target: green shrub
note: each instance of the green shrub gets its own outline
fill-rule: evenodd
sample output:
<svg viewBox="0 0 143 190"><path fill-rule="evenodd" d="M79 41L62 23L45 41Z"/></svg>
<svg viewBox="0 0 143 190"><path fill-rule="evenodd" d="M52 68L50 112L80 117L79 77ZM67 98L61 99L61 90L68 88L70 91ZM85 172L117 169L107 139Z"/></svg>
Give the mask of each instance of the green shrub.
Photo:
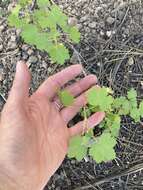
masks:
<svg viewBox="0 0 143 190"><path fill-rule="evenodd" d="M121 116L125 116L127 115L131 117L135 122L140 122L141 118L143 115L143 101L138 104L137 101L137 92L133 89L129 90L126 97L122 97L114 98L112 90L108 88L103 87L101 88L97 88L93 87L88 91L87 96L88 103L87 107L83 109L82 115L85 119L90 115L95 112L99 112L100 111L105 112L105 118L102 122L98 127L101 128L101 135L95 136L94 129L88 129L88 123L84 123L82 136L81 134L71 139L68 154L69 158L75 158L80 161L87 155L89 155L98 163L110 161L116 158L115 146L116 146L118 138L121 125Z"/></svg>

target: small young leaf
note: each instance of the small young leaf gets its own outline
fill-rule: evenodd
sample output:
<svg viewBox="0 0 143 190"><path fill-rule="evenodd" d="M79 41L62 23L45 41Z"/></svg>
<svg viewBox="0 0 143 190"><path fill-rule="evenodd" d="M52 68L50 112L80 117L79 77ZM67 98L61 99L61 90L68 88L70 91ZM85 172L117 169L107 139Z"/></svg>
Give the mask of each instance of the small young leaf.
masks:
<svg viewBox="0 0 143 190"><path fill-rule="evenodd" d="M124 102L122 102L122 104L120 108L119 113L121 115L128 115L130 111L131 105L130 107L130 102L125 98Z"/></svg>
<svg viewBox="0 0 143 190"><path fill-rule="evenodd" d="M90 138L94 136L94 134L93 129L88 129L88 130L85 134L85 136L90 137Z"/></svg>
<svg viewBox="0 0 143 190"><path fill-rule="evenodd" d="M114 99L113 103L113 107L116 109L120 109L121 107L124 103L125 100L126 102L126 98L121 96L121 97Z"/></svg>
<svg viewBox="0 0 143 190"><path fill-rule="evenodd" d="M130 115L135 121L135 122L139 122L140 120L140 110L136 108L132 109L131 108Z"/></svg>
<svg viewBox="0 0 143 190"><path fill-rule="evenodd" d="M130 101L131 99L131 101L136 99L137 97L137 93L135 89L134 91L133 87L129 92L128 90L127 96Z"/></svg>
<svg viewBox="0 0 143 190"><path fill-rule="evenodd" d="M66 90L61 90L63 91L59 91L59 97L62 104L67 107L68 106L69 106L73 105L74 101L74 97Z"/></svg>
<svg viewBox="0 0 143 190"><path fill-rule="evenodd" d="M74 41L72 42L79 43L80 39L80 33L77 28L78 27L73 26L75 27L71 27L69 30L69 38L72 40Z"/></svg>
<svg viewBox="0 0 143 190"><path fill-rule="evenodd" d="M75 158L79 161L81 161L87 154L87 147L86 147L82 145L83 141L82 137L80 136L77 136L73 137L70 141L68 153L68 157L71 158Z"/></svg>
<svg viewBox="0 0 143 190"><path fill-rule="evenodd" d="M115 137L118 137L120 128L121 122L120 116L116 115L114 115L114 119L111 126L110 127L111 135Z"/></svg>
<svg viewBox="0 0 143 190"><path fill-rule="evenodd" d="M87 147L89 142L91 138L88 136L86 135L82 137L82 145L86 146Z"/></svg>
<svg viewBox="0 0 143 190"><path fill-rule="evenodd" d="M83 118L85 117L85 113L87 118L92 114L90 113L92 113L90 109L84 109L86 110L82 109L81 109L80 113Z"/></svg>

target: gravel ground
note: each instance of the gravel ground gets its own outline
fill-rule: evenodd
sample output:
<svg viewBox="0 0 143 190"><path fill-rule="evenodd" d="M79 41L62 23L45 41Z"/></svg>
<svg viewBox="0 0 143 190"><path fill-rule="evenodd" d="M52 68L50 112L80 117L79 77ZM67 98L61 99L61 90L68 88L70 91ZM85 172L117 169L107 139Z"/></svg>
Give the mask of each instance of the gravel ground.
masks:
<svg viewBox="0 0 143 190"><path fill-rule="evenodd" d="M58 0L56 1L69 16L77 18L78 22L78 26L82 34L82 39L79 45L71 47L73 54L71 60L66 64L82 63L87 73L93 73L98 76L100 84L109 86L113 88L117 95L124 95L129 88L133 87L137 89L139 101L143 96L143 4L142 0L69 0ZM60 168L52 178L45 190L81 190L85 189L108 190L143 190L143 132L141 124L134 125L130 118L123 118L121 131L116 150L118 156L116 160L107 163L97 164L89 158L85 161L78 163L78 161L66 159ZM0 1L0 8L1 12L0 21L0 106L1 110L5 102L14 76L16 62L20 59L28 60L28 65L32 73L32 77L31 92L33 92L45 78L50 75L62 69L63 68L51 63L50 62L47 54L38 51L22 42L19 37L19 31L12 29L7 26L6 19L7 11L11 9L11 3L9 6L9 1Z"/></svg>

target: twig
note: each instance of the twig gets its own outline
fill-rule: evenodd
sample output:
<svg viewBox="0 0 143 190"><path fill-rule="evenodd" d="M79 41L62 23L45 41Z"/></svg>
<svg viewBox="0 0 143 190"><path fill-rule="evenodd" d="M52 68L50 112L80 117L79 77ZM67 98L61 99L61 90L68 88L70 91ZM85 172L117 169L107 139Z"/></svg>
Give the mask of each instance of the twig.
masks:
<svg viewBox="0 0 143 190"><path fill-rule="evenodd" d="M121 177L125 175L129 175L136 172L143 170L143 161L142 159L142 163L137 163L128 168L123 170L119 172L118 171L113 173L114 174L112 174L105 178L98 178L95 182L94 184L84 186L73 189L76 190L85 190L89 188L90 188L94 187L92 186L97 187L95 186L100 185L106 182L108 182L115 179L116 178Z"/></svg>

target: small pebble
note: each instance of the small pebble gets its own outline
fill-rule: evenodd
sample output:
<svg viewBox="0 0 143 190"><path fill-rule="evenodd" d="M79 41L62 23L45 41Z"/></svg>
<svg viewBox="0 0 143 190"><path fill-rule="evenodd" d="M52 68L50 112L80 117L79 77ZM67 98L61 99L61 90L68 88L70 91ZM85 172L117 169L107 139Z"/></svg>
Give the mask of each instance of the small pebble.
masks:
<svg viewBox="0 0 143 190"><path fill-rule="evenodd" d="M30 47L27 52L29 54L27 55L32 55L33 53L33 51Z"/></svg>
<svg viewBox="0 0 143 190"><path fill-rule="evenodd" d="M15 42L16 40L16 36L14 35L12 35L10 39L11 42Z"/></svg>
<svg viewBox="0 0 143 190"><path fill-rule="evenodd" d="M4 70L0 69L0 82L3 81L4 77L3 79L3 71Z"/></svg>
<svg viewBox="0 0 143 190"><path fill-rule="evenodd" d="M13 50L17 48L17 44L18 43L9 41L8 44L8 48L6 49L11 50Z"/></svg>
<svg viewBox="0 0 143 190"><path fill-rule="evenodd" d="M5 27L6 26L2 25L0 27L0 33L2 33L4 31Z"/></svg>
<svg viewBox="0 0 143 190"><path fill-rule="evenodd" d="M115 21L116 20L112 17L108 17L106 20L106 22L110 25L112 25Z"/></svg>
<svg viewBox="0 0 143 190"><path fill-rule="evenodd" d="M130 57L128 60L128 65L132 66L134 64L134 60L133 57Z"/></svg>
<svg viewBox="0 0 143 190"><path fill-rule="evenodd" d="M35 56L30 56L28 60L29 63L37 63L38 62L38 58Z"/></svg>
<svg viewBox="0 0 143 190"><path fill-rule="evenodd" d="M91 22L93 23L89 23L89 27L93 29L96 28L96 22Z"/></svg>
<svg viewBox="0 0 143 190"><path fill-rule="evenodd" d="M70 60L71 63L76 64L79 62L78 58L77 53L74 52Z"/></svg>
<svg viewBox="0 0 143 190"><path fill-rule="evenodd" d="M3 46L4 45L0 44L0 52L4 51L3 50Z"/></svg>
<svg viewBox="0 0 143 190"><path fill-rule="evenodd" d="M107 31L106 33L107 37L111 37L112 33L112 31Z"/></svg>
<svg viewBox="0 0 143 190"><path fill-rule="evenodd" d="M71 26L76 26L77 24L77 19L73 17L70 17L68 20L68 24Z"/></svg>

